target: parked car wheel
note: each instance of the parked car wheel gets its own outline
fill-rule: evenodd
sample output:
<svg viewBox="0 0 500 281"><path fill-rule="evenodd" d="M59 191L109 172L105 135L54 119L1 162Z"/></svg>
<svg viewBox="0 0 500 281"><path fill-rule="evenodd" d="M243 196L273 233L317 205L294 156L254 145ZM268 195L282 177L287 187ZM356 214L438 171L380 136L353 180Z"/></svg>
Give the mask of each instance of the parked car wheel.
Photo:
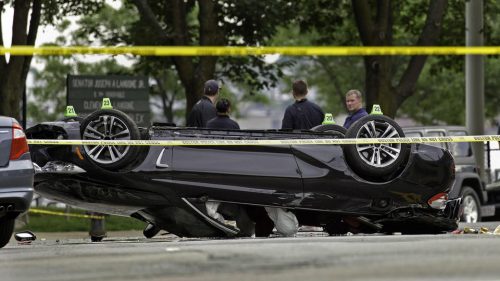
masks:
<svg viewBox="0 0 500 281"><path fill-rule="evenodd" d="M9 241L13 233L15 221L15 219L7 219L3 218L5 219L0 219L0 248L4 247Z"/></svg>
<svg viewBox="0 0 500 281"><path fill-rule="evenodd" d="M462 198L463 212L461 217L461 221L469 223L473 223L481 221L481 215L480 202L478 197L474 189L468 186L464 186L462 190Z"/></svg>
<svg viewBox="0 0 500 281"><path fill-rule="evenodd" d="M102 241L104 237L98 236L91 236L91 242L102 242Z"/></svg>
<svg viewBox="0 0 500 281"><path fill-rule="evenodd" d="M404 164L406 164L410 151L410 146L406 144L390 143L385 144L365 144L347 145L343 146L345 156L347 163L355 173L367 179L377 181L383 181L396 172ZM362 118L352 125L347 131L346 138L398 138L405 136L400 126L394 120L382 115L369 115Z"/></svg>
<svg viewBox="0 0 500 281"><path fill-rule="evenodd" d="M319 125L312 128L311 127L311 131L317 132L321 132L330 133L336 137L339 138L344 138L347 130L343 127L335 124L326 124L322 125Z"/></svg>
<svg viewBox="0 0 500 281"><path fill-rule="evenodd" d="M125 113L111 109L99 110L94 112L85 118L81 126L81 134L83 140L129 140L140 139L140 133L138 127ZM84 150L87 158L93 163L100 167L112 170L123 168L133 162L136 158L140 148L137 146L124 146L102 145L84 145Z"/></svg>

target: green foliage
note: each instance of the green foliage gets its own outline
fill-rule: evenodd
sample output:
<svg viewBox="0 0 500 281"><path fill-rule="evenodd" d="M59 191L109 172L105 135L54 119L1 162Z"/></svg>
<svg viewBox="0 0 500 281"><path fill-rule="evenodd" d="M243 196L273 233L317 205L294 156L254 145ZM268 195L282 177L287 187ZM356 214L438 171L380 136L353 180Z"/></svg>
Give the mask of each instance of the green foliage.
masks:
<svg viewBox="0 0 500 281"><path fill-rule="evenodd" d="M430 58L415 88L415 96L408 99L399 111L399 115L407 115L424 124L446 123L453 124L463 124L465 107L465 85L464 76L465 62L464 57L450 56L437 56ZM311 37L311 45L361 45L360 39L352 11L352 1L344 0L337 1L317 0L307 1L299 1L300 9L300 16L296 19L300 26L301 35L293 34L292 39L287 41L291 45L299 45L296 39L302 36ZM406 1L391 1L392 9L391 18L392 22L391 35L393 45L400 46L411 46L416 45L418 36L422 31L428 12L430 1L410 0ZM448 1L448 5L443 22L443 29L440 39L435 45L450 46L465 46L465 6L467 1ZM485 45L500 45L500 35L500 3L496 1L484 1ZM325 74L338 73L337 77L342 77L344 73L349 73L354 77L343 79L339 84L347 88L356 87L364 73L364 65L350 57L352 64L347 63L343 64L341 59L332 58L330 63L322 65L337 71L330 71ZM498 87L495 77L497 60L490 57L486 60L486 81L485 85L486 103L486 118L493 118L500 110L497 105L499 99L495 93ZM409 56L391 57L391 83L393 87L397 85L409 61ZM382 1L369 1L370 10L375 12L376 6ZM334 103L336 99L324 94L321 96ZM326 73L314 72L317 77ZM371 13L373 21L376 17L375 13ZM305 73L311 73L309 68Z"/></svg>
<svg viewBox="0 0 500 281"><path fill-rule="evenodd" d="M77 0L42 0L42 24L57 24L61 21L65 20L66 17L70 16L85 15L92 14L100 10L103 6L105 1L103 0L87 0L83 1Z"/></svg>
<svg viewBox="0 0 500 281"><path fill-rule="evenodd" d="M215 41L222 45L241 46L252 45L265 45L276 31L278 26L286 24L292 20L292 15L297 6L293 2L285 1L265 1L243 0L231 2L220 1L216 2L216 8L219 32ZM79 45L86 45L98 42L105 45L152 45L165 44L160 41L158 36L144 19L138 17L137 10L131 1L124 1L122 7L117 10L105 5L99 12L86 16L79 21L81 28L75 34L75 42ZM217 58L218 62L214 76L224 81L236 85L245 92L241 96L245 99L253 99L257 93L261 93L265 89L275 87L283 74L282 69L290 65L287 61L271 64L266 63L262 57L225 57ZM173 33L174 17L169 15L186 13L187 32L182 36L187 36L187 44L198 45L200 41L199 6L196 1L185 1L185 11L177 11L173 1L148 1L159 22L170 36L180 36ZM165 82L166 73L175 65L171 58L145 57L137 57L137 62L134 66L134 71L151 77L157 82L161 79ZM159 87L154 88L155 94L164 97L167 104L173 96L173 92L168 90L178 86L180 78L165 86L165 93L158 92ZM175 98L181 101L183 96L188 94L184 88ZM192 62L199 63L199 58L192 58ZM173 109L164 109L166 114Z"/></svg>
<svg viewBox="0 0 500 281"><path fill-rule="evenodd" d="M32 94L28 98L28 119L33 122L38 122L50 120L55 120L63 118L64 112L66 105L66 78L68 74L77 75L107 75L114 74L118 75L127 74L133 74L132 70L117 63L114 58L109 58L94 62L83 62L84 58L76 56L69 57L53 56L44 56L35 58L37 62L43 65L42 69L32 68L31 69L35 83L32 89ZM71 21L64 19L57 21L56 29L62 34L53 43L45 45L55 45L57 46L82 43L78 40L82 34L80 29L68 37L64 35L68 31L71 26ZM111 17L110 11L104 8L105 16ZM83 17L81 21L86 21L88 17ZM95 17L92 13L89 17ZM102 18L98 18L94 20L102 20ZM89 12L95 11L91 9Z"/></svg>
<svg viewBox="0 0 500 281"><path fill-rule="evenodd" d="M139 30L133 30L136 28L135 23L139 20L139 16L136 10L129 5L116 9L105 4L103 7L96 12L83 15L76 23L81 27L72 34L72 40L74 45L88 45L95 44L112 46L132 42L132 36L131 32L138 32L133 35L139 38L144 38L143 36L147 34L143 29ZM140 45L145 45L146 41L145 44L137 44Z"/></svg>
<svg viewBox="0 0 500 281"><path fill-rule="evenodd" d="M66 78L68 74L77 75L87 74L92 75L117 74L131 74L130 69L120 65L113 59L108 59L92 63L86 63L81 61L74 57L45 56L36 59L45 66L41 69L32 68L31 70L35 83L32 88L32 95L28 95L28 119L33 122L39 122L51 120L55 120L63 118L64 112L66 105Z"/></svg>
<svg viewBox="0 0 500 281"><path fill-rule="evenodd" d="M72 72L73 65L64 61L65 59L61 57L45 57L42 59L45 64L44 70L31 69L35 83L32 89L32 95L29 99L27 111L29 120L36 122L46 121L59 119L63 116L66 103L66 93L65 91L66 75Z"/></svg>
<svg viewBox="0 0 500 281"><path fill-rule="evenodd" d="M421 76L416 90L413 96L411 97L403 104L400 115L405 115L412 118L423 125L435 125L440 124L463 125L465 120L465 96L464 77L463 73L458 73L451 69L444 69L436 74L431 71L432 63L437 60L433 58L430 63L425 68Z"/></svg>
<svg viewBox="0 0 500 281"><path fill-rule="evenodd" d="M312 41L313 45L335 45L340 46L344 45L349 46L356 45L360 45L358 32L354 23L354 19L352 12L351 1L347 0L330 1L328 0L302 0L298 2L299 7L297 11L298 15L295 21L299 24L301 32L305 35L309 33L317 34Z"/></svg>
<svg viewBox="0 0 500 281"><path fill-rule="evenodd" d="M443 69L436 73L431 71L431 68L435 63L436 58L432 58L429 65L425 68L414 95L407 100L403 106L400 115L405 115L414 119L418 122L424 125L446 124L453 125L465 125L465 74L454 69ZM500 95L497 94L500 87L500 82L497 78L500 68L500 58L487 58L485 61L485 118L492 120L499 114Z"/></svg>
<svg viewBox="0 0 500 281"><path fill-rule="evenodd" d="M275 34L277 27L284 25L291 21L296 14L297 2L285 0L266 1L244 0L237 1L218 1L218 20L225 37L226 44L232 46L239 45L248 46L265 45L268 40Z"/></svg>

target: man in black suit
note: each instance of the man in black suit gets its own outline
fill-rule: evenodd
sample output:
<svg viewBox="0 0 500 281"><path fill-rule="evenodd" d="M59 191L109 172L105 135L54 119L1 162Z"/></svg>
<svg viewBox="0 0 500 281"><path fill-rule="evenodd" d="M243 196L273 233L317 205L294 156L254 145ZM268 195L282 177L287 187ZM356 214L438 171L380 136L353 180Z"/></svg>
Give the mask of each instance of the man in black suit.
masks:
<svg viewBox="0 0 500 281"><path fill-rule="evenodd" d="M201 128L206 127L206 123L212 118L216 117L216 110L214 105L219 93L220 88L218 82L214 80L209 80L205 82L204 89L204 95L193 107L188 117L187 122L187 127L199 127Z"/></svg>
<svg viewBox="0 0 500 281"><path fill-rule="evenodd" d="M294 104L290 105L286 108L284 116L282 122L282 129L300 129L307 130L321 124L324 119L324 113L322 109L316 104L312 102L307 100L306 96L308 93L308 87L306 82L302 80L298 80L293 83L292 88L292 93L295 100Z"/></svg>

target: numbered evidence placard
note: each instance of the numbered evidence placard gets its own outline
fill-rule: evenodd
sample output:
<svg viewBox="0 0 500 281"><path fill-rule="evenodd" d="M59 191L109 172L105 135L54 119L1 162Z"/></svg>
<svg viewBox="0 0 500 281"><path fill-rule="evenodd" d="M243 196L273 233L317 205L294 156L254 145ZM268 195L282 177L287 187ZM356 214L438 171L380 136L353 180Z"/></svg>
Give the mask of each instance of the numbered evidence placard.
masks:
<svg viewBox="0 0 500 281"><path fill-rule="evenodd" d="M101 105L103 98L109 98L114 109L120 110L128 114L135 122L139 126L146 127L150 125L149 92L149 88L148 81L146 76L101 75L67 75L67 105L73 106L78 116L84 116L94 111L101 109Z"/></svg>

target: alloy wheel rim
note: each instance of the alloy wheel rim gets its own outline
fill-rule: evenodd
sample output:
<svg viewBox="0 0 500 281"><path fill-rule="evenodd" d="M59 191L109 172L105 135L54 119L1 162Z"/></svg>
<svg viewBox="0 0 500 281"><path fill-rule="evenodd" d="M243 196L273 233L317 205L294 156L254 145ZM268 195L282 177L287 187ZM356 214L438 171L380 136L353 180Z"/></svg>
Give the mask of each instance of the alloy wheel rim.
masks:
<svg viewBox="0 0 500 281"><path fill-rule="evenodd" d="M473 223L477 222L479 214L478 212L478 208L477 204L475 200L472 196L468 195L463 198L464 204L463 202L464 206L463 214L465 222L469 223Z"/></svg>
<svg viewBox="0 0 500 281"><path fill-rule="evenodd" d="M385 144L357 144L356 147L358 154L363 162L371 166L381 168L389 166L397 160L401 152L401 144L397 143L389 143ZM400 135L396 128L387 122L383 122L373 120L368 122L361 127L357 134L356 138L398 138Z"/></svg>
<svg viewBox="0 0 500 281"><path fill-rule="evenodd" d="M99 118L88 123L83 132L82 138L85 140L131 140L130 130L121 119L111 115L101 115ZM129 150L129 146L99 145L84 145L84 149L87 155L96 162L102 164L107 164L114 163L124 158Z"/></svg>

